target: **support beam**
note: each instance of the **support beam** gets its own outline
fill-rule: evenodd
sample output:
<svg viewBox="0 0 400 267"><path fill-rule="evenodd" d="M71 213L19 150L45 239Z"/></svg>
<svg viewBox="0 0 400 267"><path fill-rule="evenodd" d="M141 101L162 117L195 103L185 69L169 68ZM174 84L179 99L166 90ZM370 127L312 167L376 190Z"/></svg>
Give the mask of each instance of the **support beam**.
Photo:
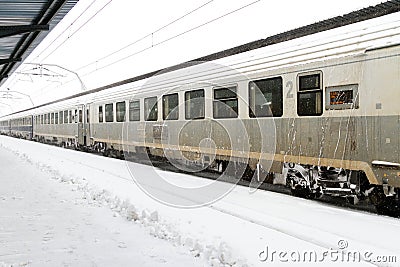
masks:
<svg viewBox="0 0 400 267"><path fill-rule="evenodd" d="M46 25L20 25L4 26L0 26L0 38L7 37L20 34L32 32L41 31L45 31L49 30L49 26L48 24Z"/></svg>
<svg viewBox="0 0 400 267"><path fill-rule="evenodd" d="M0 59L0 65L6 64L14 62L18 62L22 61L22 58L11 58L7 59Z"/></svg>

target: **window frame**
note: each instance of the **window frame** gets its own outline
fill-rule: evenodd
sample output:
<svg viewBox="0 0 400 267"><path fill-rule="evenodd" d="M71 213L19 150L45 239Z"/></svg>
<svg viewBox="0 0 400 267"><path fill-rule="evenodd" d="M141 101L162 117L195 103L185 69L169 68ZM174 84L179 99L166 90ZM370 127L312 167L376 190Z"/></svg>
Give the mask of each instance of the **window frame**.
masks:
<svg viewBox="0 0 400 267"><path fill-rule="evenodd" d="M335 110L354 109L358 109L359 107L359 91L358 93L359 84L346 84L344 85L330 86L325 88L325 110ZM336 92L338 91L351 91L352 93L352 102L350 103L343 103L333 104L331 100L332 95L331 94L332 92Z"/></svg>
<svg viewBox="0 0 400 267"><path fill-rule="evenodd" d="M98 121L99 123L103 123L104 122L104 118L103 105L99 105L101 106L98 106Z"/></svg>
<svg viewBox="0 0 400 267"><path fill-rule="evenodd" d="M140 109L141 105L140 100L130 100L129 103L129 120L130 122L135 121L140 121ZM138 103L138 106L136 107L131 107L133 106L132 104L134 103ZM136 114L137 116L137 117L135 116ZM138 114L135 113L137 112Z"/></svg>
<svg viewBox="0 0 400 267"><path fill-rule="evenodd" d="M170 93L172 94L163 95L162 98L162 106L163 120L178 120L179 118L179 94L177 93ZM166 106L166 102L169 102L171 97L176 97L176 106L174 107L170 110L169 108L170 108L169 104L167 105ZM166 107L168 110L168 114L166 114Z"/></svg>
<svg viewBox="0 0 400 267"><path fill-rule="evenodd" d="M273 77L256 79L249 81L248 86L248 106L249 118L275 117L282 117L283 115L284 110L283 105L284 100L283 95L283 77L281 76L277 76ZM257 113L256 104L255 104L257 97L256 95L258 90L264 97L265 100L265 93L267 92L263 92L257 84L257 82L271 81L273 80L280 80L279 97L280 102L279 103L274 105L274 97L276 97L272 91L271 95L272 93L272 100L269 111L270 114L255 114ZM253 88L252 89L252 84L254 84L258 89L254 94L254 98L253 100L253 95L251 91ZM274 110L275 105L279 105L279 110L278 110L274 113L275 108ZM254 106L253 108L253 104L254 102ZM255 87L254 90L256 90Z"/></svg>
<svg viewBox="0 0 400 267"><path fill-rule="evenodd" d="M194 89L196 90L185 91L185 119L187 120L191 120L204 119L205 117L205 90L203 89ZM195 101L199 101L199 100L203 103L201 103L201 110L199 110L199 116L191 116L193 112L192 111L190 104ZM199 97L189 98L188 99L188 95L198 93L196 92L201 92L202 94L203 95ZM201 115L202 113L202 117Z"/></svg>
<svg viewBox="0 0 400 267"><path fill-rule="evenodd" d="M308 116L322 116L324 108L323 95L323 73L320 69L316 71L309 72L303 73L299 73L297 76L297 115L301 117ZM308 88L301 88L301 78L310 76L314 76L319 74L319 87L316 86ZM314 100L315 112L307 112L299 109L303 106L301 100L302 99L307 99ZM307 97L307 95L312 96L314 97Z"/></svg>
<svg viewBox="0 0 400 267"><path fill-rule="evenodd" d="M106 123L113 122L114 122L114 103L109 103L104 105L105 106L104 111L105 115L104 118L105 116L105 121ZM110 110L108 111L107 112L107 107L111 107L111 110L110 112ZM109 112L110 114L111 111L111 114L112 115L108 115Z"/></svg>
<svg viewBox="0 0 400 267"><path fill-rule="evenodd" d="M68 123L68 112L69 111L65 110L63 112L63 123L66 124Z"/></svg>
<svg viewBox="0 0 400 267"><path fill-rule="evenodd" d="M78 123L83 123L84 122L83 117L83 111L84 110L80 109L78 111Z"/></svg>
<svg viewBox="0 0 400 267"><path fill-rule="evenodd" d="M125 122L126 118L126 102L124 101L118 101L120 102L116 102L116 122ZM121 119L121 114L118 113L122 111L119 111L119 105L120 107L122 103L124 108L123 111L123 115Z"/></svg>
<svg viewBox="0 0 400 267"><path fill-rule="evenodd" d="M147 121L157 121L158 119L158 97L156 96L152 96L154 97L150 97L144 98L144 120ZM150 110L148 110L148 104L147 102L155 99L155 104L154 102ZM150 117L149 119L150 115L154 115L151 118Z"/></svg>
<svg viewBox="0 0 400 267"><path fill-rule="evenodd" d="M238 92L238 86L236 85L226 85L228 86L214 87L213 90L213 118L216 119L229 119L238 118L239 116L239 100L237 90ZM232 114L233 115L220 115L216 114L216 111L218 111L218 105L222 105L220 104L224 105L222 107L226 108L227 105L236 115ZM217 99L216 95L216 92L221 91L223 90L227 90L233 92L235 96L218 97ZM236 102L236 110L233 109L230 105L229 105L225 103L232 102L232 101Z"/></svg>
<svg viewBox="0 0 400 267"><path fill-rule="evenodd" d="M59 111L59 124L63 124L63 111Z"/></svg>

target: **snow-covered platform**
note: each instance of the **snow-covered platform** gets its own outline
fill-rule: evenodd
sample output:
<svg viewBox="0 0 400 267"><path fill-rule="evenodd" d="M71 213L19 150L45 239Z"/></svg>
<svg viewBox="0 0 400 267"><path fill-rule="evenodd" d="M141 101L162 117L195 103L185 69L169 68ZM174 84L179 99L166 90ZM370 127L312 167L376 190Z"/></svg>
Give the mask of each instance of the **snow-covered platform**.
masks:
<svg viewBox="0 0 400 267"><path fill-rule="evenodd" d="M236 186L220 200L195 208L180 208L162 203L142 191L135 182L128 168L132 169L135 177L147 177L153 192L162 199L169 199L175 203L185 203L208 199L207 196L191 196L160 188L151 182L154 174L162 176L170 183L183 184L189 187L202 186L212 181L184 174L165 172L146 165L137 164L76 151L0 136L0 263L34 266L244 266L286 266L290 265L303 266L400 266L400 250L398 244L400 237L400 220L365 212L341 208L318 202L260 190L253 192L247 188Z"/></svg>
<svg viewBox="0 0 400 267"><path fill-rule="evenodd" d="M119 218L119 214L111 212L109 208L83 198L76 185L71 184L67 186L52 180L54 173L46 172L27 158L21 158L21 154L9 151L1 147L0 152L0 257L0 266L149 266L203 266L200 260L192 256L188 250L181 247L173 246L168 242L157 239L147 233L143 225Z"/></svg>

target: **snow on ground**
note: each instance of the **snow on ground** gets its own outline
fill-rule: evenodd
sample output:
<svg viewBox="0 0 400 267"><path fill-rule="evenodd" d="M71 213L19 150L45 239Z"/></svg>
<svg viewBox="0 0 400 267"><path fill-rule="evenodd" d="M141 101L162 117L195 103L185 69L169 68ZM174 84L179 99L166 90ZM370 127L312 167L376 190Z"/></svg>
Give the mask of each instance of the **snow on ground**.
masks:
<svg viewBox="0 0 400 267"><path fill-rule="evenodd" d="M43 197L39 189L36 197L46 198L56 193L62 195L63 204L67 210L73 205L84 211L91 212L96 207L96 214L90 222L98 227L121 223L132 226L117 231L125 236L131 231L130 227L139 227L151 237L156 237L158 241L156 250L162 250L161 257L167 264L173 262L178 266L191 266L200 262L208 266L286 266L290 265L299 266L400 266L400 253L398 245L400 234L400 220L355 210L344 209L321 203L265 191L250 192L248 188L236 187L222 199L209 205L191 209L178 208L160 203L147 195L135 184L124 161L112 159L37 143L0 136L0 151L12 152L26 167L32 173L40 169L44 178L49 176L62 183L55 183L58 189L46 194L49 188L43 187ZM121 250L132 253L130 266L144 266L133 264L135 260L143 260L140 255L135 255L137 250L141 251L146 245L145 237L140 236L141 243L135 245L125 240L116 239L112 233L100 232L97 239L122 245L123 249L98 250L94 258L99 265L107 263L116 266L113 261ZM210 183L206 180L183 174L155 171L172 181L189 185ZM153 167L129 162L130 168L134 169L134 176L148 177L150 185L155 172ZM178 195L163 188L152 188L162 196L169 195L171 200L188 199L188 195ZM50 245L49 249L59 252L58 259L63 258L74 266L72 259L67 255L69 246L65 251ZM37 255L29 254L30 258L21 255L14 258L15 262L33 262ZM85 245L86 239L75 236L70 238L76 247ZM3 212L3 205L11 201L10 199L0 200L2 215L10 216L10 208ZM89 263L88 254L77 254L76 260ZM63 224L54 223L50 232L56 235ZM28 189L32 183L22 186L26 181L14 182L21 189ZM19 251L28 245L17 241L15 250ZM161 246L169 243L176 252L170 252ZM0 246L0 262L10 263L4 256ZM33 235L28 227L19 237ZM84 225L89 216L77 216ZM192 254L193 263L187 263L187 254ZM80 198L69 196L71 189L75 195L80 193ZM193 196L194 203L203 197ZM105 207L111 209L112 213L104 212ZM184 251L183 255L176 251ZM0 227L5 225L2 221Z"/></svg>
<svg viewBox="0 0 400 267"><path fill-rule="evenodd" d="M69 182L70 186L55 182L50 179L51 175L42 172L30 161L21 161L18 154L0 148L0 180L2 185L0 189L0 266L139 266L203 266L202 261L198 258L193 257L190 252L182 247L174 246L164 240L159 240L146 233L140 221L136 223L130 222L137 216L131 206L126 204L127 209L123 212L115 209L115 214L99 202L82 197L82 193L78 190L79 185ZM114 218L122 215L129 220Z"/></svg>

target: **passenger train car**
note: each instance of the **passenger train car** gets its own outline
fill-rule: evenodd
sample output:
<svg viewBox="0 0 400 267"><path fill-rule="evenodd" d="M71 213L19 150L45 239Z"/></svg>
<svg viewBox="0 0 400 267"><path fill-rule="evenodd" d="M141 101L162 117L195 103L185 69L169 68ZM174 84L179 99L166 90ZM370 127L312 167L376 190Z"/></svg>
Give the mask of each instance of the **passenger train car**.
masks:
<svg viewBox="0 0 400 267"><path fill-rule="evenodd" d="M190 62L185 65L95 89L89 92L6 116L0 119L1 133L67 147L100 152L120 158L137 154L161 157L186 168L211 169L245 177L253 175L259 181L287 184L295 195L317 197L323 194L346 197L355 202L360 198L367 198L382 212L398 207L400 190L400 68L400 23L397 12L324 31L305 34L287 41L273 42L269 45L205 62ZM389 1L399 8L399 1Z"/></svg>

